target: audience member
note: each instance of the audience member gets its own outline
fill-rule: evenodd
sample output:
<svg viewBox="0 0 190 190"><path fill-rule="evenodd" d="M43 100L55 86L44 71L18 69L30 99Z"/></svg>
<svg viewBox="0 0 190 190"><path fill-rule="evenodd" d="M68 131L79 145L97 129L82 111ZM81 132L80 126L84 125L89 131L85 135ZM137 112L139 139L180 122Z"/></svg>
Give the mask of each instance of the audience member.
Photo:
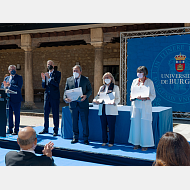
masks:
<svg viewBox="0 0 190 190"><path fill-rule="evenodd" d="M189 166L190 164L190 146L188 142L181 134L173 132L168 132L163 135L158 144L156 156L156 161L152 164L155 166Z"/></svg>
<svg viewBox="0 0 190 190"><path fill-rule="evenodd" d="M43 155L41 156L37 156L34 151L36 146L37 146L37 141L36 134L35 130L31 127L26 127L22 129L21 129L18 134L17 142L20 147L20 151L19 152L15 151L11 151L6 154L5 159L6 166L51 166L55 165L52 156L53 143L51 142L50 142L44 146L43 153Z"/></svg>

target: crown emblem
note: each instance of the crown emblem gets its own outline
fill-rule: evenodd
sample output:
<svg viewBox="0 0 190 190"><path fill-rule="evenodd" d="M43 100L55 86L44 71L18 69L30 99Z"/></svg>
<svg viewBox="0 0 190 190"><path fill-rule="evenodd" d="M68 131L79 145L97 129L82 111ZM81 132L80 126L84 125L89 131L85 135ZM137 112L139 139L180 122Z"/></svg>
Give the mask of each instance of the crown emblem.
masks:
<svg viewBox="0 0 190 190"><path fill-rule="evenodd" d="M183 66L184 65L180 64L178 65L177 66L177 70L179 71L180 70L184 70L183 67Z"/></svg>
<svg viewBox="0 0 190 190"><path fill-rule="evenodd" d="M181 52L180 54L175 56L176 61L183 61L187 58L186 57L185 55L181 55Z"/></svg>

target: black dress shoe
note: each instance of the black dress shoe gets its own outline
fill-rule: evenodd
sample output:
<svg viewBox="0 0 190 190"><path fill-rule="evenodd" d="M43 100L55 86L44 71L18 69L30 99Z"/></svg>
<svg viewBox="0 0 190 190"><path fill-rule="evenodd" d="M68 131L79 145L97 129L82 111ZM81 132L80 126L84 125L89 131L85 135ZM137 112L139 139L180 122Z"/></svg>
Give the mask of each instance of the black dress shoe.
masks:
<svg viewBox="0 0 190 190"><path fill-rule="evenodd" d="M38 133L40 134L44 134L49 132L44 130L40 132Z"/></svg>
<svg viewBox="0 0 190 190"><path fill-rule="evenodd" d="M15 131L11 134L14 135L18 135L18 133L19 132Z"/></svg>
<svg viewBox="0 0 190 190"><path fill-rule="evenodd" d="M54 132L53 135L54 136L58 136L58 133Z"/></svg>
<svg viewBox="0 0 190 190"><path fill-rule="evenodd" d="M77 143L78 141L78 139L73 139L71 142L71 144Z"/></svg>
<svg viewBox="0 0 190 190"><path fill-rule="evenodd" d="M84 143L85 145L89 145L89 141L87 140L85 140Z"/></svg>

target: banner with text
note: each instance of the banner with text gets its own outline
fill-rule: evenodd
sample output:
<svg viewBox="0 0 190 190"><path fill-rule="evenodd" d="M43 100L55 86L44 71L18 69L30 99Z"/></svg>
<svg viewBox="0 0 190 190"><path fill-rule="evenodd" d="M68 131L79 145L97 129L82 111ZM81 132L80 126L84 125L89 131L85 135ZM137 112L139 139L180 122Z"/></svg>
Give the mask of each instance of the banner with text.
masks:
<svg viewBox="0 0 190 190"><path fill-rule="evenodd" d="M156 92L156 99L152 102L153 106L161 106L172 107L172 111L190 112L190 35L176 35L174 36L170 36L139 38L129 39L127 45L127 68L128 66L127 75L127 105L131 105L129 95L131 86L133 79L137 78L136 71L139 66L146 66L148 70L148 76L154 83L155 88Z"/></svg>

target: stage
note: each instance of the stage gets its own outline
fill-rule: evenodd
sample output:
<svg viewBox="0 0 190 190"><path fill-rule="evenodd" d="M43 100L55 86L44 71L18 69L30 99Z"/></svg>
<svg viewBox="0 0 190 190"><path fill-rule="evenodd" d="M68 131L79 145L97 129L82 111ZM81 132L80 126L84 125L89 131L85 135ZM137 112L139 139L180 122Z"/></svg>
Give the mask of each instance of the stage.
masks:
<svg viewBox="0 0 190 190"><path fill-rule="evenodd" d="M42 154L43 146L51 140L54 144L54 148L52 152L55 162L59 166L69 165L76 166L112 166L151 166L156 158L156 148L150 148L145 152L141 151L141 149L137 150L133 150L133 146L128 144L116 144L112 147L107 147L109 146L102 147L100 142L94 141L90 141L90 145L84 145L82 140L75 144L71 144L71 139L63 139L61 136L61 131L59 131L59 136L54 137L52 136L53 132L53 128L49 127L49 134L40 135L38 134L43 128L42 126L34 127L35 131L36 129L38 143L36 149L36 154ZM0 137L0 144L1 150L4 149L6 154L7 150L5 149L10 149L19 150L19 147L17 143L17 135L10 135L10 134L5 137ZM2 152L1 155L2 157Z"/></svg>

